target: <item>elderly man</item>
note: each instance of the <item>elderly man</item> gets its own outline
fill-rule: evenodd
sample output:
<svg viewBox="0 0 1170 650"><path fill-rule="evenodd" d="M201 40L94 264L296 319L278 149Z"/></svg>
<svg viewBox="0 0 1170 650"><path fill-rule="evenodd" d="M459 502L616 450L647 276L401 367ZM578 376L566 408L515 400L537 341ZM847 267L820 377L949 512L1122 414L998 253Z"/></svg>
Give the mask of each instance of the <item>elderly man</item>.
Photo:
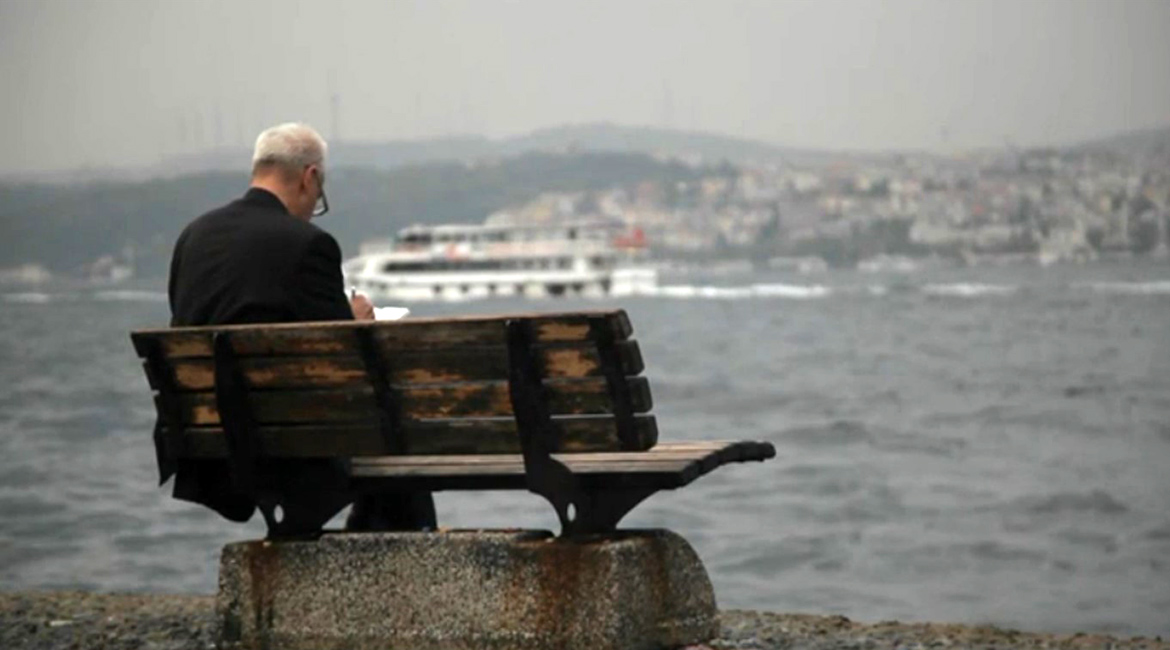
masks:
<svg viewBox="0 0 1170 650"><path fill-rule="evenodd" d="M340 248L333 237L309 222L329 210L324 191L326 143L316 131L304 124L286 123L264 130L257 139L253 156L251 186L242 198L202 215L189 224L176 241L170 270L169 295L173 326L332 320L373 319L373 306L363 295L347 300L343 286ZM176 473L174 497L204 504L230 519L243 522L251 517L256 506L252 499L233 490L223 461L168 461L158 455L162 481ZM351 513L346 528L361 530L387 530L435 526L434 504L429 492L358 500ZM312 461L289 461L289 471L313 472Z"/></svg>

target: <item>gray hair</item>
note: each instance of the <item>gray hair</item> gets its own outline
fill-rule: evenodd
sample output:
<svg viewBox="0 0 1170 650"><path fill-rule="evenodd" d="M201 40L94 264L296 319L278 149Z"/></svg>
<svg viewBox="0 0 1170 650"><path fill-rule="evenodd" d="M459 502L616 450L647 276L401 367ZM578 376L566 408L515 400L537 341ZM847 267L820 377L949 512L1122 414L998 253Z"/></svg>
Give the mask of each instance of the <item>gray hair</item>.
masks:
<svg viewBox="0 0 1170 650"><path fill-rule="evenodd" d="M254 174L263 167L278 167L289 172L298 172L307 165L318 164L323 169L328 145L318 132L306 124L290 122L274 126L265 130L257 137L252 161Z"/></svg>

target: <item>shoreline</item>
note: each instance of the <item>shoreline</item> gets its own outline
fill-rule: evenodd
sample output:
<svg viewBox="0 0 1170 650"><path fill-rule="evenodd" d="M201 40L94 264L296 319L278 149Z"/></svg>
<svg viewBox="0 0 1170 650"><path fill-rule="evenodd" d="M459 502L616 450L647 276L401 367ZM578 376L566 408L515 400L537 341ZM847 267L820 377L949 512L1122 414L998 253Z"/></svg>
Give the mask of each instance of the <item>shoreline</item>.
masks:
<svg viewBox="0 0 1170 650"><path fill-rule="evenodd" d="M105 649L210 650L218 647L215 642L214 595L104 594L75 591L26 591L22 592L0 592L0 647L6 650L43 649ZM704 645L690 646L688 650L778 650L782 649L825 650L832 648L1092 648L1170 650L1170 641L1142 637L1120 638L1102 634L1049 634L945 623L855 622L845 617L738 610L721 610L721 635Z"/></svg>

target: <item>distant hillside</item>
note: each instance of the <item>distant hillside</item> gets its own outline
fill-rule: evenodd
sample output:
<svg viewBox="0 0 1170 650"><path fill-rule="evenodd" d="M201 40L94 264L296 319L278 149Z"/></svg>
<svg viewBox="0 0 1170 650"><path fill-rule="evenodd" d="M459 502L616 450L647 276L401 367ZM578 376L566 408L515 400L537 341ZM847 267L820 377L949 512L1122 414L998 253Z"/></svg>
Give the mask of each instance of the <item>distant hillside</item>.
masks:
<svg viewBox="0 0 1170 650"><path fill-rule="evenodd" d="M334 142L330 144L330 167L357 167L392 169L405 166L451 161L465 162L541 152L596 152L639 153L689 159L699 156L704 161L714 163L726 160L732 163L789 161L794 162L824 162L838 153L784 148L763 142L716 134L646 127L634 127L600 123L549 128L510 138L491 139L480 136L457 136L378 142ZM144 180L220 171L247 171L251 153L246 147L225 147L209 151L172 158L148 168L82 169L56 173L30 174L9 178L9 182L61 183Z"/></svg>
<svg viewBox="0 0 1170 650"><path fill-rule="evenodd" d="M1170 151L1170 126L1136 130L1101 138L1097 138L1074 145L1069 149L1084 150L1108 150L1122 152L1141 152Z"/></svg>
<svg viewBox="0 0 1170 650"><path fill-rule="evenodd" d="M492 139L476 136L456 136L426 139L377 142L338 142L330 144L330 162L332 167L368 167L384 169L446 161L470 161L540 152L606 152L641 153L679 158L700 156L704 161L761 162L800 159L825 159L826 153L781 148L767 143L722 135L645 127L632 127L600 123L549 128L510 138ZM224 149L169 161L155 170L174 173L193 173L202 171L246 169L249 155L244 149Z"/></svg>
<svg viewBox="0 0 1170 650"><path fill-rule="evenodd" d="M354 252L361 239L392 235L398 228L414 223L479 222L492 211L531 199L543 192L593 190L619 186L630 187L646 179L672 183L696 178L698 172L680 164L662 162L641 153L580 153L572 155L532 153L475 164L448 162L406 166L390 170L367 168L338 168L329 175L328 189L333 211L317 223L337 236L345 251ZM173 242L185 224L198 214L240 196L248 183L245 171L199 173L174 178L132 182L98 182L82 185L0 184L0 269L37 262L59 273L74 273L103 255L118 254L129 246L135 251L140 275L165 274Z"/></svg>
<svg viewBox="0 0 1170 650"><path fill-rule="evenodd" d="M502 141L500 145L507 151L573 149L583 150L640 152L678 157L697 155L710 162L727 161L778 161L794 154L807 155L811 153L784 148L758 141L717 134L648 127L633 127L604 123L564 126L539 130L532 133Z"/></svg>

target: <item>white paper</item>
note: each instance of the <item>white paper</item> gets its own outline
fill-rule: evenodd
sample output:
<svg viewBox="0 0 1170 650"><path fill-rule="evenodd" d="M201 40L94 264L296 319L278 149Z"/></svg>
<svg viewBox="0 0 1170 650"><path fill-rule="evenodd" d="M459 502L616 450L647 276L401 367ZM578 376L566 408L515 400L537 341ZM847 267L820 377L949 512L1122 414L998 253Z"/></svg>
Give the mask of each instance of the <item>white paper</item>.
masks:
<svg viewBox="0 0 1170 650"><path fill-rule="evenodd" d="M403 307L395 307L389 306L387 307L374 307L374 312L375 320L380 321L387 321L398 320L410 314L410 309Z"/></svg>

